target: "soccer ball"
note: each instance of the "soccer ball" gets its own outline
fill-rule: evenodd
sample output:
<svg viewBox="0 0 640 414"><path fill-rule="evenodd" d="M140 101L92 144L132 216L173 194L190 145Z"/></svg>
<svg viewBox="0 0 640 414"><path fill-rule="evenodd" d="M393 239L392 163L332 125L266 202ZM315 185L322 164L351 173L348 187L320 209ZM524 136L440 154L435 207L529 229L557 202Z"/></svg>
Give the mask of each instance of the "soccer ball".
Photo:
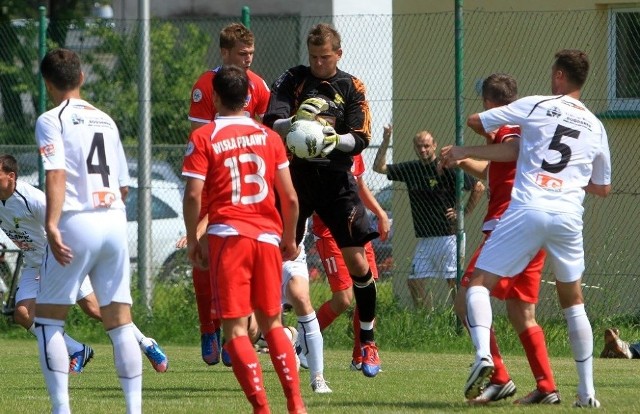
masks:
<svg viewBox="0 0 640 414"><path fill-rule="evenodd" d="M291 153L300 158L312 158L319 155L324 146L324 142L323 125L316 121L300 120L293 123L286 137L286 145Z"/></svg>

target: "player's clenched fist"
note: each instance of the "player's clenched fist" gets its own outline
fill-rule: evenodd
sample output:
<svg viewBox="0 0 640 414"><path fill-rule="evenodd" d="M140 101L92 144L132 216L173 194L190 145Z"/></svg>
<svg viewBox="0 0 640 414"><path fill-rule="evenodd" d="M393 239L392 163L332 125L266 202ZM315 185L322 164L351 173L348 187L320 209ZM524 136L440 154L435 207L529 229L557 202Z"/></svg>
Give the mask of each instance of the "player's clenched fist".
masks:
<svg viewBox="0 0 640 414"><path fill-rule="evenodd" d="M297 121L302 119L312 121L316 120L317 115L324 111L326 111L329 107L328 103L322 98L314 97L316 98L309 98L302 102L296 113L294 121Z"/></svg>
<svg viewBox="0 0 640 414"><path fill-rule="evenodd" d="M449 145L442 148L440 154L440 162L442 168L452 168L457 166L459 160L467 158L464 147Z"/></svg>

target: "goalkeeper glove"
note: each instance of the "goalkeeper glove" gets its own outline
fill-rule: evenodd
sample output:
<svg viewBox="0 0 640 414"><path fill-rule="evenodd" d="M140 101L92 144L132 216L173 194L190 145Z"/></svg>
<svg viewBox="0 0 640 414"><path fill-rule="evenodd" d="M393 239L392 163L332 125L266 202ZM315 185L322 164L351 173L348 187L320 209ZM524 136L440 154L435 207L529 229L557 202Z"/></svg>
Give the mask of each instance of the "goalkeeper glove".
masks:
<svg viewBox="0 0 640 414"><path fill-rule="evenodd" d="M323 98L319 98L310 98L303 101L297 111L295 116L294 121L303 120L307 120L311 121L316 120L317 115L329 108L328 104Z"/></svg>
<svg viewBox="0 0 640 414"><path fill-rule="evenodd" d="M320 154L322 157L326 157L330 153L333 151L340 142L340 137L332 126L326 126L323 128L324 140L325 145Z"/></svg>

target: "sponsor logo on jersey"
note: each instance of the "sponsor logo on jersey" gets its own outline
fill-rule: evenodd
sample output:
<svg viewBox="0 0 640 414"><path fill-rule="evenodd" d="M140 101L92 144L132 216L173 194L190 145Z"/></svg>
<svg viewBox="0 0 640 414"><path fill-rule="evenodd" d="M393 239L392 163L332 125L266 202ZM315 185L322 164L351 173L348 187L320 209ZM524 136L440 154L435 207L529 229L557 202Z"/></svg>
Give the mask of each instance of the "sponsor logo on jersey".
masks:
<svg viewBox="0 0 640 414"><path fill-rule="evenodd" d="M14 217L13 222L14 220L14 226L17 230L20 226L20 219L18 217Z"/></svg>
<svg viewBox="0 0 640 414"><path fill-rule="evenodd" d="M39 151L42 156L50 157L51 156L55 155L55 148L54 144L48 144L44 146L39 148Z"/></svg>
<svg viewBox="0 0 640 414"><path fill-rule="evenodd" d="M561 191L563 184L563 180L556 177L554 177L544 174L539 173L536 177L536 183L542 188L546 190L553 191Z"/></svg>
<svg viewBox="0 0 640 414"><path fill-rule="evenodd" d="M94 208L109 208L116 199L115 193L108 191L97 191L92 194L93 198Z"/></svg>
<svg viewBox="0 0 640 414"><path fill-rule="evenodd" d="M584 111L586 109L582 106L578 105L573 102L565 100L562 100L561 102L566 105L578 110Z"/></svg>
<svg viewBox="0 0 640 414"><path fill-rule="evenodd" d="M185 156L190 156L193 152L195 148L195 146L192 141L189 141L186 148L185 152Z"/></svg>
<svg viewBox="0 0 640 414"><path fill-rule="evenodd" d="M83 119L76 114L74 112L71 117L72 123L75 125L84 124L84 119Z"/></svg>
<svg viewBox="0 0 640 414"><path fill-rule="evenodd" d="M192 98L193 102L197 103L201 101L203 96L202 93L203 92L199 89L197 87L193 92L192 94Z"/></svg>
<svg viewBox="0 0 640 414"><path fill-rule="evenodd" d="M559 108L554 106L548 109L546 115L550 117L555 117L557 118L561 116L562 114L562 113Z"/></svg>

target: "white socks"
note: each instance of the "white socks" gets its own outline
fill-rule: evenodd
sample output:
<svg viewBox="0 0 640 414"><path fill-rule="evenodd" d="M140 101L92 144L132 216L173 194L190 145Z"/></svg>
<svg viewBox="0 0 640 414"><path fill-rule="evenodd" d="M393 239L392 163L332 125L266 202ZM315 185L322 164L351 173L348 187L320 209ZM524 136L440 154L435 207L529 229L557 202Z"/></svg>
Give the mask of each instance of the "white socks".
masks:
<svg viewBox="0 0 640 414"><path fill-rule="evenodd" d="M80 343L71 337L65 332L63 330L64 339L67 349L69 356L84 349L84 344ZM35 321L27 331L36 336Z"/></svg>
<svg viewBox="0 0 640 414"><path fill-rule="evenodd" d="M68 387L69 355L65 343L64 336L64 321L52 319L35 317L35 331L38 343L40 366L45 379L52 406L52 413L57 414L63 414L70 413Z"/></svg>
<svg viewBox="0 0 640 414"><path fill-rule="evenodd" d="M593 379L593 334L591 325L585 310L584 304L572 306L563 310L565 318L567 322L570 343L575 361L579 379L578 388L578 395L582 400L586 400L586 398L595 396L595 391Z"/></svg>
<svg viewBox="0 0 640 414"><path fill-rule="evenodd" d="M138 344L134 333L133 324L127 324L107 331L113 345L114 353L114 361L116 369L125 397L127 409L127 414L137 413L141 413L142 409L142 359Z"/></svg>
<svg viewBox="0 0 640 414"><path fill-rule="evenodd" d="M490 331L492 324L492 310L490 301L489 290L482 286L473 286L468 289L466 294L467 312L467 323L472 341L476 349L476 355L478 359L491 355L490 348Z"/></svg>
<svg viewBox="0 0 640 414"><path fill-rule="evenodd" d="M323 358L323 339L315 311L307 315L298 317L298 341L302 348L302 352L306 355L311 378L312 382L318 374L323 374L323 369L324 365Z"/></svg>

